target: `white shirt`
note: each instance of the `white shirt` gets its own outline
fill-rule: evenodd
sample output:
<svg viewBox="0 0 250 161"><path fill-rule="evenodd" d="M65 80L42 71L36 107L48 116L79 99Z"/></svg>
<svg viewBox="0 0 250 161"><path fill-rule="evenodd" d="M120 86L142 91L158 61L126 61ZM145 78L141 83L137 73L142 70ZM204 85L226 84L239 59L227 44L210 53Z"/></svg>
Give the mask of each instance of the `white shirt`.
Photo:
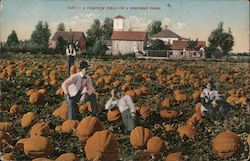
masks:
<svg viewBox="0 0 250 161"><path fill-rule="evenodd" d="M201 98L205 98L209 100L210 102L211 100L213 104L214 102L215 101L220 99L220 98L217 90L210 90L206 88L204 89L203 90L200 96ZM201 112L206 111L208 110L201 104Z"/></svg>
<svg viewBox="0 0 250 161"><path fill-rule="evenodd" d="M71 49L74 51L72 52L71 50L71 53L68 47L66 50L67 57L68 56L75 56L76 54L76 53L75 49Z"/></svg>
<svg viewBox="0 0 250 161"><path fill-rule="evenodd" d="M111 99L106 103L105 108L107 110L111 109L117 106L118 106L119 110L121 113L128 109L130 109L130 113L135 113L135 111L136 111L131 97L127 95L124 96L118 100L115 100Z"/></svg>

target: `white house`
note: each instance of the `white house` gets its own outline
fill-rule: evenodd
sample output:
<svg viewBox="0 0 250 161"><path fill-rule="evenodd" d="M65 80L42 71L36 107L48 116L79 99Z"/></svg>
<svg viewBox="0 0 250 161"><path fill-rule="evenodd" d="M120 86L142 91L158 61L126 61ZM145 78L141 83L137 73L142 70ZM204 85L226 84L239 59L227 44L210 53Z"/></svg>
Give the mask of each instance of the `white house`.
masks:
<svg viewBox="0 0 250 161"><path fill-rule="evenodd" d="M189 49L188 46L188 41L174 40L172 45L171 48L172 49L169 53L169 56L167 57L174 58L205 58L205 52L204 48L206 47L206 42L204 41L198 41L196 47L193 49Z"/></svg>
<svg viewBox="0 0 250 161"><path fill-rule="evenodd" d="M151 39L152 40L160 39L160 40L164 41L164 44L167 45L172 45L173 43L173 41L183 39L182 37L172 31L167 28L167 26L165 26L165 29L164 29L160 32L152 36Z"/></svg>
<svg viewBox="0 0 250 161"><path fill-rule="evenodd" d="M144 53L144 48L146 47L148 39L148 36L146 32L133 31L129 31L129 29L126 29L125 20L125 18L121 16L115 16L113 20L113 33L111 37L111 46L112 55L122 55L130 53L140 53L140 52Z"/></svg>

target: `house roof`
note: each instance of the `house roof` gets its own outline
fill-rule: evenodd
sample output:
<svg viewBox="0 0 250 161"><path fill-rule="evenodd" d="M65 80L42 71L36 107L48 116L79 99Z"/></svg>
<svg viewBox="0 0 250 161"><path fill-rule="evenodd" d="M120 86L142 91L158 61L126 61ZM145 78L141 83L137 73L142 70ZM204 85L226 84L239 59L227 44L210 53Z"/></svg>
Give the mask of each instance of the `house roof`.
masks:
<svg viewBox="0 0 250 161"><path fill-rule="evenodd" d="M178 50L189 49L187 48L188 46L188 41L174 40L172 46L171 45L172 50ZM196 50L201 48L202 47L204 48L206 46L206 42L204 41L198 41L196 46L195 49Z"/></svg>
<svg viewBox="0 0 250 161"><path fill-rule="evenodd" d="M111 40L105 40L105 42L107 46L111 46L112 44Z"/></svg>
<svg viewBox="0 0 250 161"><path fill-rule="evenodd" d="M111 40L118 40L133 41L143 41L148 38L147 35L147 33L146 32L142 32L128 31L114 31L111 37Z"/></svg>
<svg viewBox="0 0 250 161"><path fill-rule="evenodd" d="M158 33L152 36L152 38L181 38L181 36L180 36L167 28L165 28L165 29Z"/></svg>
<svg viewBox="0 0 250 161"><path fill-rule="evenodd" d="M58 37L59 37L61 36L64 40L69 41L73 41L71 40L75 41L79 40L83 35L85 39L84 33L82 32L67 32L59 31L57 32L56 32L52 38L52 40L56 41Z"/></svg>
<svg viewBox="0 0 250 161"><path fill-rule="evenodd" d="M119 19L117 18L124 19L126 18L120 15L117 16L113 18L116 18Z"/></svg>

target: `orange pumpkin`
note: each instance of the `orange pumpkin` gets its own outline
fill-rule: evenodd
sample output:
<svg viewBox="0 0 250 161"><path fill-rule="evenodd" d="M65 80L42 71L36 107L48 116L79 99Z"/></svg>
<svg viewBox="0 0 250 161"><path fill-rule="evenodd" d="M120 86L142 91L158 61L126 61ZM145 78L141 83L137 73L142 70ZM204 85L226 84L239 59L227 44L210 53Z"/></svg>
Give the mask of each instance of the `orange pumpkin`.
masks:
<svg viewBox="0 0 250 161"><path fill-rule="evenodd" d="M166 146L164 141L159 137L157 136L153 136L155 137L150 138L147 143L147 151L153 155L157 155L161 153L165 150Z"/></svg>
<svg viewBox="0 0 250 161"><path fill-rule="evenodd" d="M54 149L54 147L51 141L46 137L40 136L36 136L36 135L29 138L21 139L16 143L16 147L19 148L23 148L26 155L27 155L32 158L41 157L45 157L52 153Z"/></svg>
<svg viewBox="0 0 250 161"><path fill-rule="evenodd" d="M142 127L143 126L139 126L135 128L131 131L130 136L130 142L133 147L137 149L142 149L146 148L146 145L148 141L152 136L153 138L153 134L150 129Z"/></svg>
<svg viewBox="0 0 250 161"><path fill-rule="evenodd" d="M52 114L53 116L63 118L61 119L66 120L68 115L68 106L66 101L65 101L60 105L61 106L54 110L54 112Z"/></svg>
<svg viewBox="0 0 250 161"><path fill-rule="evenodd" d="M61 129L62 133L70 133L76 129L79 123L78 121L74 120L68 120L64 121L61 127Z"/></svg>
<svg viewBox="0 0 250 161"><path fill-rule="evenodd" d="M80 160L77 156L76 154L72 153L65 153L61 155L54 161L80 161Z"/></svg>
<svg viewBox="0 0 250 161"><path fill-rule="evenodd" d="M165 98L162 102L162 107L166 107L167 108L171 106L171 100L169 98Z"/></svg>
<svg viewBox="0 0 250 161"><path fill-rule="evenodd" d="M151 112L150 108L143 106L140 108L140 114L141 116L144 120L148 118L149 116L150 118Z"/></svg>
<svg viewBox="0 0 250 161"><path fill-rule="evenodd" d="M178 116L178 112L173 110L161 110L160 112L160 116L165 119L173 119L177 117Z"/></svg>
<svg viewBox="0 0 250 161"><path fill-rule="evenodd" d="M186 159L179 153L172 153L168 154L164 161L183 161Z"/></svg>
<svg viewBox="0 0 250 161"><path fill-rule="evenodd" d="M13 153L8 153L1 155L1 156L0 160L3 161L16 161L15 157L14 157Z"/></svg>
<svg viewBox="0 0 250 161"><path fill-rule="evenodd" d="M13 105L10 109L10 114L13 115L20 113L21 109L20 110L20 106L16 105Z"/></svg>
<svg viewBox="0 0 250 161"><path fill-rule="evenodd" d="M27 112L29 113L24 114L22 118L21 119L21 126L24 128L34 125L38 119L38 116L31 112Z"/></svg>
<svg viewBox="0 0 250 161"><path fill-rule="evenodd" d="M31 94L29 99L31 104L40 104L44 102L44 95L38 91L35 91L35 92Z"/></svg>
<svg viewBox="0 0 250 161"><path fill-rule="evenodd" d="M88 116L86 117L82 120L81 121L77 127L76 131L76 135L79 139L80 140L84 142L97 131L100 131L104 129L103 123L97 118L96 117Z"/></svg>
<svg viewBox="0 0 250 161"><path fill-rule="evenodd" d="M92 160L111 161L116 161L118 158L119 146L117 141L113 134L109 131L108 130L104 130L102 131L98 131L94 133L94 135L89 138L86 143L85 148L86 156L88 160Z"/></svg>
<svg viewBox="0 0 250 161"><path fill-rule="evenodd" d="M32 126L31 130L30 131L30 136L38 135L39 136L46 136L44 137L50 136L50 129L47 123L43 122L42 123L38 123Z"/></svg>
<svg viewBox="0 0 250 161"><path fill-rule="evenodd" d="M218 133L220 134L216 135L212 142L213 150L217 155L223 158L226 158L231 157L234 155L243 151L243 145L242 141L239 136L232 132L226 131L227 132Z"/></svg>
<svg viewBox="0 0 250 161"><path fill-rule="evenodd" d="M187 137L188 138L195 139L195 138L197 134L195 128L191 127L193 126L188 125L184 125L180 127L177 129L177 131L179 134L181 138Z"/></svg>
<svg viewBox="0 0 250 161"><path fill-rule="evenodd" d="M107 114L107 117L108 121L112 122L115 121L119 120L121 116L121 115L120 111L116 108L115 109L109 110Z"/></svg>
<svg viewBox="0 0 250 161"><path fill-rule="evenodd" d="M164 129L168 132L174 132L175 131L172 125L168 124L166 125L164 125Z"/></svg>

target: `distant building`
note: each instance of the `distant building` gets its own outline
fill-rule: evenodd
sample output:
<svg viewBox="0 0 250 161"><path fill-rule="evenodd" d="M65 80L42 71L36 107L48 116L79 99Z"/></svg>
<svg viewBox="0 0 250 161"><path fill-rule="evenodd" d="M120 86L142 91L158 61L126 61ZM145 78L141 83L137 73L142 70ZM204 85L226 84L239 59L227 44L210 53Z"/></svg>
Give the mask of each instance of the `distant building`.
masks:
<svg viewBox="0 0 250 161"><path fill-rule="evenodd" d="M121 16L115 16L113 20L113 33L111 37L111 51L113 55L117 55L121 54L122 55L130 53L137 53L141 52L144 53L144 48L146 47L148 39L148 36L146 32L132 31L126 30L125 27L125 18Z"/></svg>
<svg viewBox="0 0 250 161"><path fill-rule="evenodd" d="M55 33L51 40L50 45L49 43L49 48L56 48L58 38L61 37L66 41L69 43L77 43L78 41L79 52L82 52L86 50L86 38L83 32L79 32L71 31L66 32L59 31Z"/></svg>
<svg viewBox="0 0 250 161"><path fill-rule="evenodd" d="M159 32L156 34L150 37L151 40L154 40L159 39L165 42L163 43L166 45L172 45L173 43L173 41L175 41L183 39L182 37L172 31L167 28L167 26L165 26L165 30L164 28L161 32Z"/></svg>
<svg viewBox="0 0 250 161"><path fill-rule="evenodd" d="M172 45L171 48L172 49L169 53L169 57L172 58L205 58L205 52L204 48L206 47L206 42L204 41L198 41L197 44L194 49L189 49L188 46L188 41L174 40Z"/></svg>

